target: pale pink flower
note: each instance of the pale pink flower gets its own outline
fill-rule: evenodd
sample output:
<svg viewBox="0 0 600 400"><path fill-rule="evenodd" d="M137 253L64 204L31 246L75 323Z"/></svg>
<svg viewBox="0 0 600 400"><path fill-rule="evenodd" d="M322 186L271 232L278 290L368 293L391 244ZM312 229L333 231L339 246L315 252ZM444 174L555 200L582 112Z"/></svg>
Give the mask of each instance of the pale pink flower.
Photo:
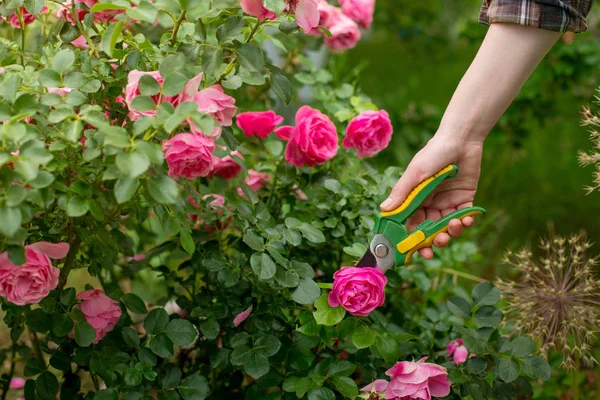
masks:
<svg viewBox="0 0 600 400"><path fill-rule="evenodd" d="M346 131L346 136L342 142L343 148L356 148L359 158L368 157L372 157L387 147L391 140L393 132L393 128L387 112L383 110L379 111L374 111L370 110L362 113L353 119L349 124Z"/></svg>
<svg viewBox="0 0 600 400"><path fill-rule="evenodd" d="M272 20L277 18L276 14L264 7L262 0L240 0L241 7L243 11L247 14L255 17L262 21L266 19Z"/></svg>
<svg viewBox="0 0 600 400"><path fill-rule="evenodd" d="M340 51L347 50L355 47L361 37L361 33L357 23L345 15L342 14L335 18L332 18L327 27L331 34L331 36L325 36L324 41L327 47L333 50Z"/></svg>
<svg viewBox="0 0 600 400"><path fill-rule="evenodd" d="M20 11L23 21L24 25L28 25L34 23L37 18L40 15L47 12L48 10L47 6L44 6L42 10L39 14L35 15L30 14L25 7L20 7ZM17 29L20 29L21 27L19 19L16 12L12 14L6 19L1 17L0 18L7 20L10 24L12 26Z"/></svg>
<svg viewBox="0 0 600 400"><path fill-rule="evenodd" d="M238 326L247 319L251 313L253 309L252 305L250 305L250 307L244 311L240 313L235 317L233 323L235 328L236 327Z"/></svg>
<svg viewBox="0 0 600 400"><path fill-rule="evenodd" d="M416 362L409 362L407 361L399 362L385 373L391 378L386 391L387 399L408 399L431 400L432 397L444 397L450 394L450 383L446 369L439 365L425 362L428 357L424 357Z"/></svg>
<svg viewBox="0 0 600 400"><path fill-rule="evenodd" d="M70 44L77 48L84 49L90 48L84 36L82 35L80 35L77 39L73 40ZM114 64L111 64L111 66L114 66Z"/></svg>
<svg viewBox="0 0 600 400"><path fill-rule="evenodd" d="M365 267L361 268L357 267L343 267L332 275L334 279L333 287L328 297L328 302L331 307L336 307L340 305L353 315L358 316L368 316L373 310L382 305L385 301L385 297L384 288L387 283L387 279L383 273L377 268Z"/></svg>
<svg viewBox="0 0 600 400"><path fill-rule="evenodd" d="M97 334L93 343L97 343L113 329L121 317L122 312L117 302L106 296L102 290L95 289L82 292L77 295L75 299L83 301L74 307L79 309L84 315L87 321L94 329Z"/></svg>
<svg viewBox="0 0 600 400"><path fill-rule="evenodd" d="M18 266L15 265L9 260L7 252L0 254L0 296L17 305L36 304L48 295L51 291L57 287L60 270L53 266L50 259L60 259L65 257L69 250L69 245L65 243L54 244L47 242L38 242L25 247L25 264Z"/></svg>
<svg viewBox="0 0 600 400"><path fill-rule="evenodd" d="M68 87L65 87L61 88L48 88L48 93L52 93L57 94L62 97L64 97L70 92L75 89Z"/></svg>
<svg viewBox="0 0 600 400"><path fill-rule="evenodd" d="M373 16L375 8L375 0L339 0L344 14L349 17L357 23L362 27L366 29L370 28L372 24L373 20Z"/></svg>
<svg viewBox="0 0 600 400"><path fill-rule="evenodd" d="M304 32L309 32L318 26L320 17L319 14L318 6L321 0L288 0L288 5L287 10L295 13L297 25L301 27Z"/></svg>
<svg viewBox="0 0 600 400"><path fill-rule="evenodd" d="M193 179L202 176L208 176L212 170L213 154L215 147L214 143L203 135L185 133L181 133L168 140L163 141L162 145L165 158L169 168L169 175L175 179L182 177L189 179Z"/></svg>
<svg viewBox="0 0 600 400"><path fill-rule="evenodd" d="M141 116L156 116L156 109L141 111L135 110L132 106L133 99L141 94L139 88L139 81L143 75L151 75L161 87L163 83L163 79L159 71L151 71L147 72L136 70L132 70L128 76L128 82L125 88L125 96L124 100L129 109L129 116L131 120L136 120ZM151 97L154 103L158 105L160 94L152 95Z"/></svg>

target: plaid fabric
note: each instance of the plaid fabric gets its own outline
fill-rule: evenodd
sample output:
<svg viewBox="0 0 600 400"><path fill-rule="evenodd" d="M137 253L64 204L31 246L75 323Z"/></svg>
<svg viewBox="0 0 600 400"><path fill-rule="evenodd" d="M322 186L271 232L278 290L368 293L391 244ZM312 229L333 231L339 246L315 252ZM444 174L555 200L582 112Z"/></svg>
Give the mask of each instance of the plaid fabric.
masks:
<svg viewBox="0 0 600 400"><path fill-rule="evenodd" d="M484 0L480 13L479 22L487 25L498 22L514 23L527 26L532 26L543 29L563 32L567 31L580 32L587 30L586 18L591 8L593 0Z"/></svg>

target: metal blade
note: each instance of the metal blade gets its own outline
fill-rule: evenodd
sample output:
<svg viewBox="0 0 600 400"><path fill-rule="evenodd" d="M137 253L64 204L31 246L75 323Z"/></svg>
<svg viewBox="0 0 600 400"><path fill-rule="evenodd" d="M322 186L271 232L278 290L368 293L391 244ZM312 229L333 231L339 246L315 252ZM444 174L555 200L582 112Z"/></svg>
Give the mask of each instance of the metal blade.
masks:
<svg viewBox="0 0 600 400"><path fill-rule="evenodd" d="M368 248L366 252L363 256L358 262L355 266L358 267L373 267L373 268L377 267L377 262L376 258L372 252L371 252Z"/></svg>

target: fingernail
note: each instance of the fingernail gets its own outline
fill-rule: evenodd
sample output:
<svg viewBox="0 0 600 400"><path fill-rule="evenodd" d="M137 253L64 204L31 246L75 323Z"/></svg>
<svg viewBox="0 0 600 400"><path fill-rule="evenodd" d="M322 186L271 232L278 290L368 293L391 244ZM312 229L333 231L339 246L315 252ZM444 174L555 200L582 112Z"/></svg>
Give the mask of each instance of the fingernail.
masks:
<svg viewBox="0 0 600 400"><path fill-rule="evenodd" d="M379 206L382 208L388 208L393 202L394 201L390 198L388 198Z"/></svg>

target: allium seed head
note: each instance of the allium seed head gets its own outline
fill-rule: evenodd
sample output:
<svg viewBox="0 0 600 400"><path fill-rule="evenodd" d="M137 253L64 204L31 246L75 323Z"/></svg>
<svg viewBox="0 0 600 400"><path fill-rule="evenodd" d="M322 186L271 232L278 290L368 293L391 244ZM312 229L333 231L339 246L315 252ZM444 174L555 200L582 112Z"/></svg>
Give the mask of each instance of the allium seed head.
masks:
<svg viewBox="0 0 600 400"><path fill-rule="evenodd" d="M500 280L498 285L509 305L507 312L509 318L513 320L518 329L541 341L543 352L560 351L563 357L562 368L570 369L575 367L575 360L579 358L588 365L597 363L592 354L593 343L596 332L600 331L600 285L592 270L598 263L598 257L593 257L586 252L592 245L581 235L575 235L568 238L557 236L541 241L540 248L546 253L536 260L529 249L525 249L515 254L508 252L506 256L507 263L522 272L522 279L517 282Z"/></svg>

